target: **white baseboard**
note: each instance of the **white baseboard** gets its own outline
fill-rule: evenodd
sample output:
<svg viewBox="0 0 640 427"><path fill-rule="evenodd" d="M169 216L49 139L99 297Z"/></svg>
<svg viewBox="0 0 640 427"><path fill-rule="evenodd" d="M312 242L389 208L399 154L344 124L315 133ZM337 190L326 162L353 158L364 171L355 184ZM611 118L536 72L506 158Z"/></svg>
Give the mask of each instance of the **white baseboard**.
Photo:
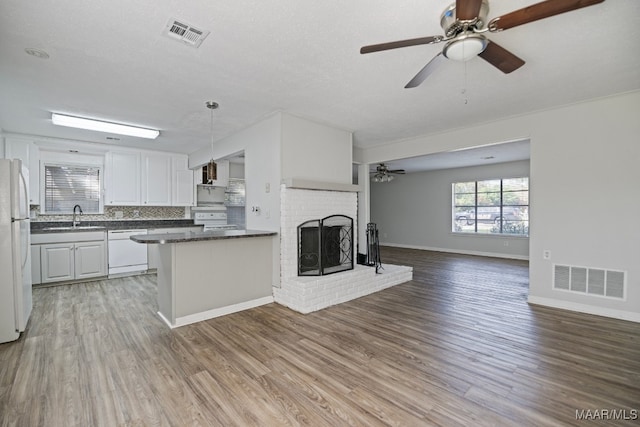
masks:
<svg viewBox="0 0 640 427"><path fill-rule="evenodd" d="M529 296L527 301L532 304L555 308L601 316L640 323L640 313L612 309L577 303L574 302L562 301L543 297Z"/></svg>
<svg viewBox="0 0 640 427"><path fill-rule="evenodd" d="M160 316L172 329L194 323L226 315L275 302L272 294L270 296L260 298L210 310L177 318L173 325L159 313Z"/></svg>
<svg viewBox="0 0 640 427"><path fill-rule="evenodd" d="M171 328L175 327L174 326L173 327L171 323L159 310L157 313L158 315L165 324Z"/></svg>
<svg viewBox="0 0 640 427"><path fill-rule="evenodd" d="M476 251L463 250L444 248L429 247L423 246L412 245L408 245L392 243L380 242L380 246L385 246L402 248L424 250L440 252L459 254L481 256L510 259L524 260L528 261L529 257L527 256L508 254L488 252Z"/></svg>

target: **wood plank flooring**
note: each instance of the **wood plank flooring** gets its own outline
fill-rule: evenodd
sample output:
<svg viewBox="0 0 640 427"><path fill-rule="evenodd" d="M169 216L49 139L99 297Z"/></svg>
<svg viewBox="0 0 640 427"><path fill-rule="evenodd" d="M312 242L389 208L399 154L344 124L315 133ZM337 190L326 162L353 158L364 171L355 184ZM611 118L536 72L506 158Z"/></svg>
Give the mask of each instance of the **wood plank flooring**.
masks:
<svg viewBox="0 0 640 427"><path fill-rule="evenodd" d="M527 262L383 247L382 261L413 266L415 280L344 304L304 316L274 304L171 330L156 316L155 275L35 289L33 314L26 332L19 341L0 345L0 426L393 426L479 426L640 425L639 419L585 421L576 419L576 411L623 410L627 419L640 409L640 324L528 305L528 267Z"/></svg>

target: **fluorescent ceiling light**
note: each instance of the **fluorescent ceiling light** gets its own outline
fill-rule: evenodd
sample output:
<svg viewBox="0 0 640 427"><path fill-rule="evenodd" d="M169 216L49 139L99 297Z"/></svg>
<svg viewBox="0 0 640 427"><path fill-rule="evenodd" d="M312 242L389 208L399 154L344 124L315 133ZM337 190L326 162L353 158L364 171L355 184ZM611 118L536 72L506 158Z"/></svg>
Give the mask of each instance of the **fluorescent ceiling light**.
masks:
<svg viewBox="0 0 640 427"><path fill-rule="evenodd" d="M126 125L102 121L84 118L70 116L54 113L52 113L52 120L53 124L58 125L96 131L144 138L153 139L158 137L160 132L157 130L149 129Z"/></svg>

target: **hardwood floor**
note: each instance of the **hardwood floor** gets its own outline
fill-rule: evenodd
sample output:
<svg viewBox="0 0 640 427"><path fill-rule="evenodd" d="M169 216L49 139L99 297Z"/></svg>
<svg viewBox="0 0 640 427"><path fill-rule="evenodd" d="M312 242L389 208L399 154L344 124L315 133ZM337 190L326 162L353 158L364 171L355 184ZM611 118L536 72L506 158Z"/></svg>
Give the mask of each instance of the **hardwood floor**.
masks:
<svg viewBox="0 0 640 427"><path fill-rule="evenodd" d="M344 304L304 316L274 304L171 330L156 316L154 275L35 289L33 314L27 330L19 341L0 345L0 410L2 426L213 426L254 425L367 426L390 425L425 426L534 426L589 425L589 421L576 420L576 411L602 417L601 410L625 411L623 416L632 419L640 408L640 324L527 305L528 269L527 262L383 247L382 261L414 266L414 281ZM639 419L605 420L596 425L639 425Z"/></svg>

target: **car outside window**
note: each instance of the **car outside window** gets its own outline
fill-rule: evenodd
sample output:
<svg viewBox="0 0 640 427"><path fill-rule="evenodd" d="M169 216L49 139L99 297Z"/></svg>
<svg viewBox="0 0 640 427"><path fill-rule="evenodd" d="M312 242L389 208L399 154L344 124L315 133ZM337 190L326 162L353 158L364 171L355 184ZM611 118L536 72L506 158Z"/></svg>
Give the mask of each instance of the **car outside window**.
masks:
<svg viewBox="0 0 640 427"><path fill-rule="evenodd" d="M452 184L452 231L458 233L499 234L529 236L529 181L528 177L520 177L477 181L457 182Z"/></svg>

